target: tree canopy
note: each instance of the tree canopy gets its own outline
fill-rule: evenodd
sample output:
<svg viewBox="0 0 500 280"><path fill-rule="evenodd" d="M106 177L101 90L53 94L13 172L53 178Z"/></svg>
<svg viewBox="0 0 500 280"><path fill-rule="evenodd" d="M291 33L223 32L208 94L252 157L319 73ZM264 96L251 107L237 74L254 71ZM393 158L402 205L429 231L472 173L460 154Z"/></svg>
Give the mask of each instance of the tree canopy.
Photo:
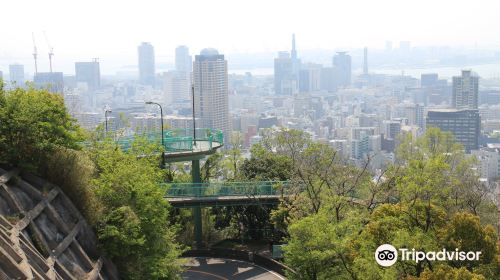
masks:
<svg viewBox="0 0 500 280"><path fill-rule="evenodd" d="M7 164L31 170L36 171L53 151L60 146L73 149L78 149L78 142L82 140L82 132L74 119L68 113L61 95L51 93L47 91L29 87L9 90L0 89L0 163Z"/></svg>

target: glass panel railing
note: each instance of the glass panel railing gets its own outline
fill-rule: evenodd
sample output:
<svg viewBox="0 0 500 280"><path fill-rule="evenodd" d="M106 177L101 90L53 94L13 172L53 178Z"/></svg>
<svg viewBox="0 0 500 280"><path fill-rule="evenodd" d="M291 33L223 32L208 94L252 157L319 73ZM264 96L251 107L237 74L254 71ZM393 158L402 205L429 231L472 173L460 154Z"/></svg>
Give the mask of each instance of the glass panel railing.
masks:
<svg viewBox="0 0 500 280"><path fill-rule="evenodd" d="M262 182L228 182L220 183L222 182L210 183L182 183L164 184L167 186L166 197L208 197L231 196L262 196L277 195L282 193L284 188L288 186L287 182L271 181L264 181Z"/></svg>
<svg viewBox="0 0 500 280"><path fill-rule="evenodd" d="M166 152L173 152L194 151L196 141L207 143L200 146L203 148L212 149L221 146L223 143L224 139L222 131L213 129L202 128L198 128L194 131L191 129L176 129L164 130L164 136L163 140ZM129 136L125 136L121 137L115 141L124 151L129 151L136 136L146 137L149 142L154 142L161 143L161 131L155 131ZM90 146L90 142L81 142L82 146Z"/></svg>

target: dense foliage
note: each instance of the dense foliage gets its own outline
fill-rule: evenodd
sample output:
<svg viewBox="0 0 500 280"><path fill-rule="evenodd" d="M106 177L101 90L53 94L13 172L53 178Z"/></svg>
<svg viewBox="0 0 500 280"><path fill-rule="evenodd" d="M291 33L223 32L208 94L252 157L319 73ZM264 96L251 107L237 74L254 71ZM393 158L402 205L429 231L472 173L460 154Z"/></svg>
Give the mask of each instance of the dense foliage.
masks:
<svg viewBox="0 0 500 280"><path fill-rule="evenodd" d="M417 277L432 279L447 277L454 279L497 279L500 275L500 244L494 226L498 226L498 210L490 201L488 186L480 183L472 167L472 161L464 155L461 146L455 143L451 134L430 128L425 135L419 139L405 138L400 146L397 163L376 175L367 170L368 163L361 168L354 167L329 146L311 141L306 134L296 131L280 131L265 141L267 157L282 158L286 156L292 163L291 182L299 188L296 195L285 197L278 209L273 212L272 219L276 228L287 233L284 261L298 273L289 275L291 279L397 279ZM388 268L383 268L375 262L374 253L377 246L388 243L398 248L414 248L422 251L455 250L483 252L480 261L421 262L401 261Z"/></svg>
<svg viewBox="0 0 500 280"><path fill-rule="evenodd" d="M0 87L0 163L1 163L36 171L53 151L62 147L74 149L78 147L77 142L82 139L81 131L76 123L67 112L61 95L51 93L45 90L38 90L31 87L6 90Z"/></svg>
<svg viewBox="0 0 500 280"><path fill-rule="evenodd" d="M92 182L96 195L102 206L102 212L96 226L99 240L103 248L117 266L125 279L175 279L180 271L180 264L177 258L181 251L175 240L176 229L168 224L170 207L168 203L163 197L165 190L159 187L164 175L155 158L140 156L152 153L156 149L155 145L149 144L145 141L137 140L130 152L124 152L111 141L99 142L91 151L91 156L96 165L99 174Z"/></svg>
<svg viewBox="0 0 500 280"><path fill-rule="evenodd" d="M96 133L92 140L93 144L90 149L80 150L83 134L78 126L68 113L61 96L33 88L5 90L0 86L0 164L22 168L38 174L59 185L72 200L96 231L101 249L116 265L122 278L127 279L175 279L179 277L181 269L178 259L181 249L175 239L177 227L169 223L171 207L163 197L165 190L159 187L158 183L162 181L166 172L160 169L157 157L143 157L152 153L158 154L159 148L142 139L137 140L129 152L124 152L110 140L96 139L101 133Z"/></svg>

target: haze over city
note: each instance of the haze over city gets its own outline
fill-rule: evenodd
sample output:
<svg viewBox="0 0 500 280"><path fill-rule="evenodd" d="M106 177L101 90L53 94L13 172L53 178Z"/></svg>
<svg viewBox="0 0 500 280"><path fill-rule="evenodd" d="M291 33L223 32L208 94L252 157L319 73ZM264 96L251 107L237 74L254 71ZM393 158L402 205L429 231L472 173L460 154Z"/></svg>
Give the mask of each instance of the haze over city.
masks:
<svg viewBox="0 0 500 280"><path fill-rule="evenodd" d="M167 68L174 64L173 50L178 45L188 45L194 54L206 47L215 47L230 57L235 54L259 53L265 56L289 48L289 34L296 33L299 39L298 46L302 52L316 50L335 50L368 47L372 49L384 49L386 41L393 41L396 48L398 41L411 41L412 47L445 46L469 48L491 49L500 47L500 40L494 26L500 26L500 18L495 14L500 8L498 1L483 1L473 4L458 1L397 1L393 0L373 1L308 1L306 5L303 1L172 1L165 2L150 1L23 1L7 1L2 4L4 27L1 32L2 43L0 47L0 69L14 63L24 63L27 70L33 71L30 61L33 47L31 33L34 32L41 58L39 67L48 68L48 60L43 58L48 50L43 33L45 32L55 52L54 67L70 75L73 61L84 60L99 57L102 62L102 72L107 75L114 74L125 66L136 65L136 42L147 41L154 43L158 63ZM16 11L22 12L22 19Z"/></svg>
<svg viewBox="0 0 500 280"><path fill-rule="evenodd" d="M0 279L206 280L221 279L250 280L296 280L451 279L500 280L500 1L399 0L325 1L312 0L198 1L21 1L1 3L0 52Z"/></svg>

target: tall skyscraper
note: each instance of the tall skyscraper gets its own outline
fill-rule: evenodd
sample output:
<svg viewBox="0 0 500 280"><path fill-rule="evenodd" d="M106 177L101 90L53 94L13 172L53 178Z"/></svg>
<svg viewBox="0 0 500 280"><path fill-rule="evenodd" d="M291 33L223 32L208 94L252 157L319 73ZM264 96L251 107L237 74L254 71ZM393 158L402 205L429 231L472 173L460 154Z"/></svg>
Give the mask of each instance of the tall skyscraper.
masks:
<svg viewBox="0 0 500 280"><path fill-rule="evenodd" d="M462 70L462 75L453 77L452 100L452 106L457 109L478 109L478 91L479 77L471 72L471 70Z"/></svg>
<svg viewBox="0 0 500 280"><path fill-rule="evenodd" d="M279 52L278 57L274 59L274 81L275 93L278 95L292 95L298 92L298 80L294 78L292 68L292 61L288 52Z"/></svg>
<svg viewBox="0 0 500 280"><path fill-rule="evenodd" d="M297 81L299 81L299 75L301 64L301 62L299 58L298 58L296 46L295 34L292 34L292 45L291 56L292 68L292 72L293 78ZM301 82L298 82L297 87L298 88L300 83Z"/></svg>
<svg viewBox="0 0 500 280"><path fill-rule="evenodd" d="M11 84L15 84L17 86L23 86L25 82L24 73L24 65L18 64L11 64L13 65L9 65L9 72L10 82Z"/></svg>
<svg viewBox="0 0 500 280"><path fill-rule="evenodd" d="M346 52L337 52L337 53L333 58L333 66L335 67L337 76L337 85L342 87L346 87L350 85L351 83L351 57L349 54L348 56Z"/></svg>
<svg viewBox="0 0 500 280"><path fill-rule="evenodd" d="M138 48L138 55L139 77L139 83L145 85L149 85L154 87L155 83L155 62L154 47L148 42L143 42Z"/></svg>
<svg viewBox="0 0 500 280"><path fill-rule="evenodd" d="M297 60L298 56L297 58L296 43L295 38L295 34L292 34L292 42L291 59L293 60Z"/></svg>
<svg viewBox="0 0 500 280"><path fill-rule="evenodd" d="M453 133L457 142L461 143L465 148L466 152L478 149L481 122L478 110L468 110L446 109L439 110L428 110L426 123L427 127L437 127L444 131L448 131Z"/></svg>
<svg viewBox="0 0 500 280"><path fill-rule="evenodd" d="M298 93L299 89L300 65L301 64L300 59L298 59L295 40L295 33L292 36L292 47L291 54L287 52L279 52L278 57L274 61L274 77L275 93L278 95L284 94L287 95L292 95Z"/></svg>
<svg viewBox="0 0 500 280"><path fill-rule="evenodd" d="M195 58L193 73L194 87L194 97L195 117L199 118L202 123L196 127L205 126L211 128L223 130L225 137L229 136L231 131L229 118L228 91L228 75L227 62L224 58L224 55L218 53L216 49L207 48L201 51L200 55L196 55Z"/></svg>
<svg viewBox="0 0 500 280"><path fill-rule="evenodd" d="M89 90L94 90L100 87L100 67L99 62L97 60L90 62L75 62L75 78L77 83L86 83Z"/></svg>
<svg viewBox="0 0 500 280"><path fill-rule="evenodd" d="M178 46L175 51L175 66L176 70L182 72L186 72L188 73L192 71L192 58L189 54L189 48L186 46Z"/></svg>
<svg viewBox="0 0 500 280"><path fill-rule="evenodd" d="M363 73L365 76L368 75L368 48L366 47L364 48L364 52L363 69Z"/></svg>

